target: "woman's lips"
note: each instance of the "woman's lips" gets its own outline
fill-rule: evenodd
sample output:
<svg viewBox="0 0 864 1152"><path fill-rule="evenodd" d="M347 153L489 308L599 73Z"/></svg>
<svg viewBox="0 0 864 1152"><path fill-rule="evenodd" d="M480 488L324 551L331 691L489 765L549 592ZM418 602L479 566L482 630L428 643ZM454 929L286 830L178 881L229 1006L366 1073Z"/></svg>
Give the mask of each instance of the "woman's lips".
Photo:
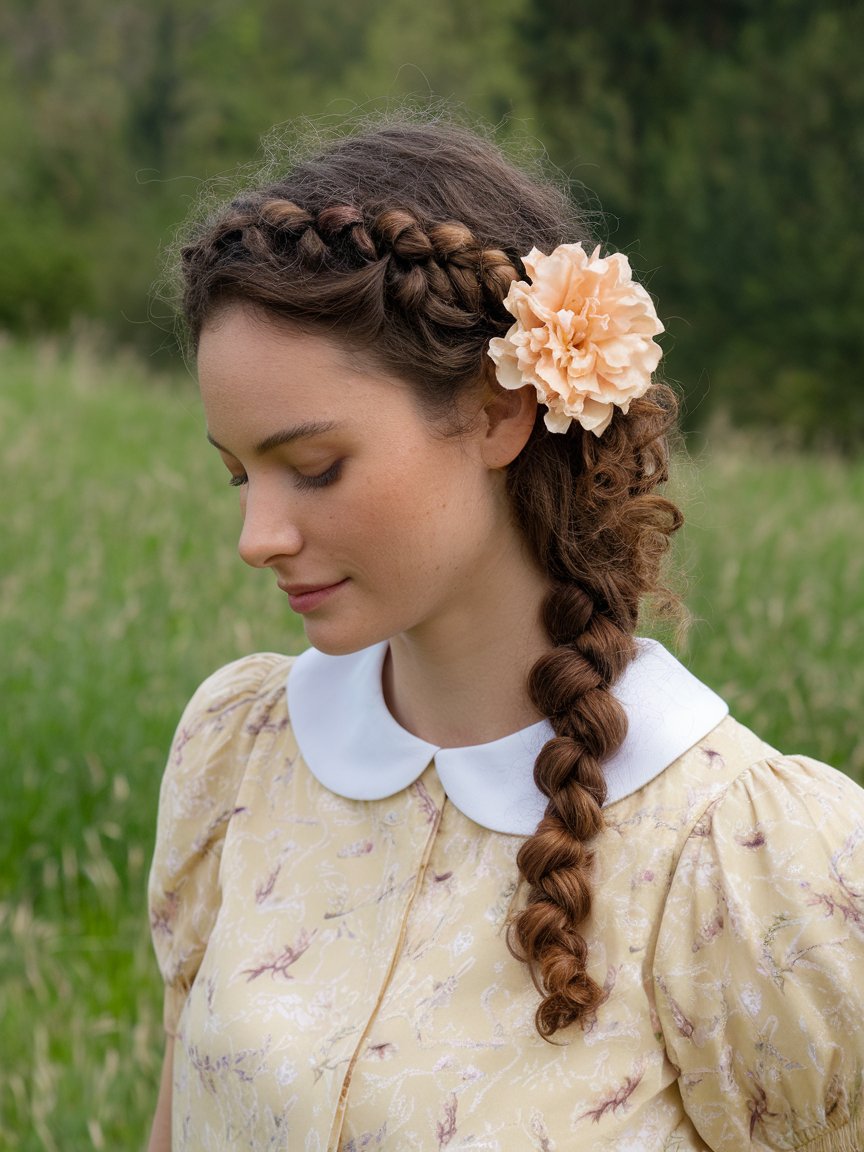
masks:
<svg viewBox="0 0 864 1152"><path fill-rule="evenodd" d="M304 585L284 585L280 583L279 587L288 595L290 605L293 611L302 614L312 611L348 582L347 578L333 584L320 586Z"/></svg>

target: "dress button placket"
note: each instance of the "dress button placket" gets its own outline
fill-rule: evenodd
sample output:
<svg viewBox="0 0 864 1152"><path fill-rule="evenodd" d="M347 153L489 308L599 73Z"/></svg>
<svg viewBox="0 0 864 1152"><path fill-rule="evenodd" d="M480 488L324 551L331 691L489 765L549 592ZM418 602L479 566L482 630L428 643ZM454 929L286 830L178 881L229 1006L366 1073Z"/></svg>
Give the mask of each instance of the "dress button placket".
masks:
<svg viewBox="0 0 864 1152"><path fill-rule="evenodd" d="M446 798L432 763L424 773L409 789L416 803L415 811L418 818L427 822L428 830L413 882L404 902L399 929L391 959L370 1014L352 1054L344 1077L327 1147L327 1152L339 1152L353 1071L364 1050L402 953L409 919L423 885L440 826Z"/></svg>

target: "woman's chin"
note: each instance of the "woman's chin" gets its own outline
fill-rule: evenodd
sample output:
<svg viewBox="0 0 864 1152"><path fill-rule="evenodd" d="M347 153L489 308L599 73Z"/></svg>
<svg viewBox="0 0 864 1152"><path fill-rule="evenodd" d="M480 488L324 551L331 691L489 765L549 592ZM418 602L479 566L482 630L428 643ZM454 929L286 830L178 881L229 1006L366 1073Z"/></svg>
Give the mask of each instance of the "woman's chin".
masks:
<svg viewBox="0 0 864 1152"><path fill-rule="evenodd" d="M321 622L317 623L310 619L304 619L304 629L309 645L325 655L336 656L348 655L371 646L387 638L367 632L353 632L326 626Z"/></svg>

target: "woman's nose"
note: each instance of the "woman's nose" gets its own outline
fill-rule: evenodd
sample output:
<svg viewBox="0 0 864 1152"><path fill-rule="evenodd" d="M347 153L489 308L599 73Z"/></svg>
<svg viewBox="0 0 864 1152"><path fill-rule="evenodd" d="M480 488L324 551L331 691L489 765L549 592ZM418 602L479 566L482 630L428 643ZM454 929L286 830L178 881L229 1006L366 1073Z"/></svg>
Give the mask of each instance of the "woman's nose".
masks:
<svg viewBox="0 0 864 1152"><path fill-rule="evenodd" d="M300 531L284 502L262 492L257 494L247 491L243 509L243 525L238 543L238 552L245 563L256 568L268 567L280 557L296 555L302 547L303 541Z"/></svg>

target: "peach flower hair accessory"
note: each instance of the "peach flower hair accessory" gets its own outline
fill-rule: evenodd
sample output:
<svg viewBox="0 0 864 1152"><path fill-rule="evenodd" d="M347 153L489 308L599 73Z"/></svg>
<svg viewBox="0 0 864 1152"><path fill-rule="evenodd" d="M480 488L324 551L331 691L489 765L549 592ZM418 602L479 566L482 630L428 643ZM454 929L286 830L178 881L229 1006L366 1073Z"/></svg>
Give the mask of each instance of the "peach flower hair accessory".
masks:
<svg viewBox="0 0 864 1152"><path fill-rule="evenodd" d="M589 257L581 244L562 244L548 256L535 248L522 261L530 279L512 282L503 304L516 320L504 337L490 339L488 354L495 363L498 382L506 389L518 389L528 384L534 385L540 402L546 405L545 425L552 432L566 432L573 420L599 437L611 421L615 406L626 413L632 400L646 393L663 351L652 337L664 331L647 290L633 280L629 260L620 253L601 258L599 245Z"/></svg>

